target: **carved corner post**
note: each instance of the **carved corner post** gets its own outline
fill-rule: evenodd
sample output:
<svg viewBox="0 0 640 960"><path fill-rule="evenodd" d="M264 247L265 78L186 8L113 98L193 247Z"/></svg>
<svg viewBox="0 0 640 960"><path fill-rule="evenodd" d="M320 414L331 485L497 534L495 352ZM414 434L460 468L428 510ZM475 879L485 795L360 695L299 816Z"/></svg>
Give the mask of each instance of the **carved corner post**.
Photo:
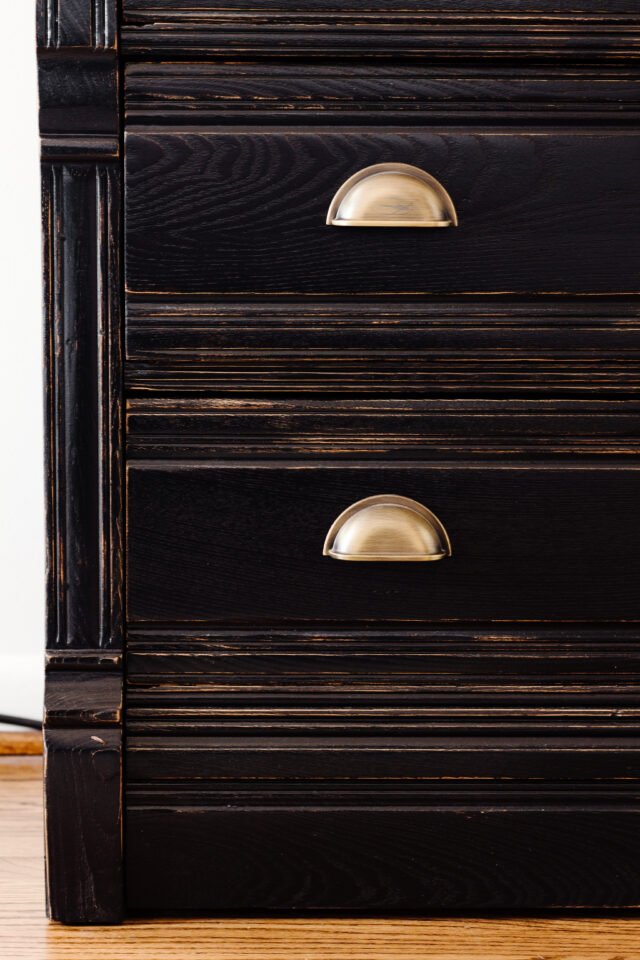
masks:
<svg viewBox="0 0 640 960"><path fill-rule="evenodd" d="M48 569L47 662L45 717L45 793L48 902L50 918L71 924L119 922L123 913L122 846L122 689L123 585L121 290L119 239L121 212L120 122L117 0L37 0L37 22L42 158L45 318L46 456Z"/></svg>

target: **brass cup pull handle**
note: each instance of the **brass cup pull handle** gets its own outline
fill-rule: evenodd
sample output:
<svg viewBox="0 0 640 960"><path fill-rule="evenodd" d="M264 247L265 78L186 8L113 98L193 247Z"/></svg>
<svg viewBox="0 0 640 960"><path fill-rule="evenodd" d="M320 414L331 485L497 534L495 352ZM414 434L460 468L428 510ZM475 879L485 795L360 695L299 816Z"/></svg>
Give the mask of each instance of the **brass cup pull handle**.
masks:
<svg viewBox="0 0 640 960"><path fill-rule="evenodd" d="M364 168L345 181L334 196L327 214L327 225L346 227L432 227L439 228L459 225L453 201L443 186L434 177L417 167L400 163L383 163Z"/></svg>
<svg viewBox="0 0 640 960"><path fill-rule="evenodd" d="M415 500L396 495L378 495L361 500L351 505L338 516L329 529L324 543L323 554L340 560L357 561L435 561L451 556L451 545L447 532L440 520L427 508Z"/></svg>

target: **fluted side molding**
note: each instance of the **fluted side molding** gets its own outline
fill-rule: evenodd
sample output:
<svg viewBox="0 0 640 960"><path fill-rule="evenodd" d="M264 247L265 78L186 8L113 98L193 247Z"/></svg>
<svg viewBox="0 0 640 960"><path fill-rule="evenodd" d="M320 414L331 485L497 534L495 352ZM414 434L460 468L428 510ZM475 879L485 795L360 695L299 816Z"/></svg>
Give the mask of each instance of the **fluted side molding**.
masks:
<svg viewBox="0 0 640 960"><path fill-rule="evenodd" d="M121 470L120 310L118 278L119 174L115 164L78 164L44 164L42 172L45 239L45 302L47 314L48 469L49 595L47 648L122 649Z"/></svg>
<svg viewBox="0 0 640 960"><path fill-rule="evenodd" d="M117 39L117 0L38 0L37 9L37 39L39 49L60 49L66 47L81 47L96 50L115 50Z"/></svg>
<svg viewBox="0 0 640 960"><path fill-rule="evenodd" d="M122 495L122 368L120 244L121 200L118 37L116 0L38 0L37 20L42 158L43 261L44 268L47 520L47 672L45 714L45 787L48 906L51 918L69 924L118 922L123 916L122 849L122 648L123 644Z"/></svg>

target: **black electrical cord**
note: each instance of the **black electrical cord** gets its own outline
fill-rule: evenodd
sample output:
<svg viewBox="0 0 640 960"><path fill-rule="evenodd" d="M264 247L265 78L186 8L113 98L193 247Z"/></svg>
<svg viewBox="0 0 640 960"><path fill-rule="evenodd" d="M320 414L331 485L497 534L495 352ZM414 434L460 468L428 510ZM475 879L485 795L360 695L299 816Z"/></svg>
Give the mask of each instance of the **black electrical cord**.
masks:
<svg viewBox="0 0 640 960"><path fill-rule="evenodd" d="M24 718L8 715L0 714L0 724L4 724L13 725L40 730L42 729L42 723L37 720Z"/></svg>

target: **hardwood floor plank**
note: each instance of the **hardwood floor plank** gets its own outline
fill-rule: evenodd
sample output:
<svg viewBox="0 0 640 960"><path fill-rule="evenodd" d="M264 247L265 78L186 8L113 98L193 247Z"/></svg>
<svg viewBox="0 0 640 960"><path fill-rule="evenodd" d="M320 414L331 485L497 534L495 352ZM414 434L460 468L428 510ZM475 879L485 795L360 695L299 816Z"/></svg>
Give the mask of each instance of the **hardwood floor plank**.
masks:
<svg viewBox="0 0 640 960"><path fill-rule="evenodd" d="M13 755L18 756L42 754L42 735L39 731L33 730L8 731L0 730L0 756Z"/></svg>
<svg viewBox="0 0 640 960"><path fill-rule="evenodd" d="M137 960L141 958L207 958L215 956L216 960L245 960L258 957L268 960L325 960L329 956L338 960L395 960L400 957L418 960L430 955L443 960L600 960L614 957L618 960L634 960L638 955L639 929L637 920L473 920L467 919L440 921L394 920L321 921L299 920L211 920L135 922L119 927L63 928L56 925L36 924L27 914L2 928L3 955L10 960L107 960Z"/></svg>

